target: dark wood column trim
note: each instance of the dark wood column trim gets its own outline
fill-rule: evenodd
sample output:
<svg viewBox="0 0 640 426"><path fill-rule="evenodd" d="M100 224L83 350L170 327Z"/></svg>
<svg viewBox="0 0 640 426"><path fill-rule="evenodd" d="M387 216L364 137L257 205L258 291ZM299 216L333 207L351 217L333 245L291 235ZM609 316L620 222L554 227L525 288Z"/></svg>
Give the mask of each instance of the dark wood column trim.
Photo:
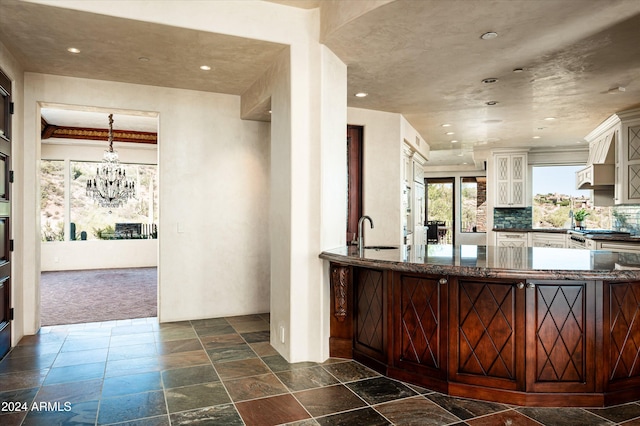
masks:
<svg viewBox="0 0 640 426"><path fill-rule="evenodd" d="M331 280L334 290L334 315L338 321L343 322L347 316L347 308L348 304L347 299L349 272L349 267L341 265L332 265L331 274Z"/></svg>
<svg viewBox="0 0 640 426"><path fill-rule="evenodd" d="M351 359L353 355L354 320L353 293L353 267L346 265L332 262L329 269L330 277L330 332L329 351L331 357L347 358Z"/></svg>

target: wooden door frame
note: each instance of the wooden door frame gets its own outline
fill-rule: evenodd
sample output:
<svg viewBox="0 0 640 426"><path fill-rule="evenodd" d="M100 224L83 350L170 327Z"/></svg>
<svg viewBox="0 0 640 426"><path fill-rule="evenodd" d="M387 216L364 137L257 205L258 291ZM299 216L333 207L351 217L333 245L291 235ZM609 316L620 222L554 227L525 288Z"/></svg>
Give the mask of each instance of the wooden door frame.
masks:
<svg viewBox="0 0 640 426"><path fill-rule="evenodd" d="M358 221L363 213L363 144L364 126L347 125L347 195L347 210L346 245L354 241L357 234L357 227Z"/></svg>
<svg viewBox="0 0 640 426"><path fill-rule="evenodd" d="M3 238L0 242L2 246L2 257L0 261L0 303L3 303L0 307L0 359L10 350L12 343L11 323L13 319L12 303L11 256L12 247L11 224L11 154L11 138L12 92L12 80L0 69L0 91L2 92L3 114L0 118L4 125L4 133L0 136L1 154L5 163L2 178L4 182L4 190L0 196L0 201L3 206L0 210L0 224L3 228L1 234Z"/></svg>

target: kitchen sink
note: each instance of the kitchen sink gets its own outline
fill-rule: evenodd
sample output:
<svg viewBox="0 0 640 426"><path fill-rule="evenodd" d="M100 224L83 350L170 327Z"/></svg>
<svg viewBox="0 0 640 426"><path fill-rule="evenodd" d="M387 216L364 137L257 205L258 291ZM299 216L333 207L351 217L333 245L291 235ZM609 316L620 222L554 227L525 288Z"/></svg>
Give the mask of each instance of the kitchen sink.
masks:
<svg viewBox="0 0 640 426"><path fill-rule="evenodd" d="M398 247L392 246L366 246L363 248L367 249L378 250L385 250L398 249Z"/></svg>

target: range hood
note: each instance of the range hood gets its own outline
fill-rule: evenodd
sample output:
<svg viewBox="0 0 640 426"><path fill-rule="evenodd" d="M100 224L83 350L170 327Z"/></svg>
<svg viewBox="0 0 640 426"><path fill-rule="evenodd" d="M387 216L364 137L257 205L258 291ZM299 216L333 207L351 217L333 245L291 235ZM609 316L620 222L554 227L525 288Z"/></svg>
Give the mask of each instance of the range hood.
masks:
<svg viewBox="0 0 640 426"><path fill-rule="evenodd" d="M585 190L604 191L613 191L615 183L615 147L616 129L614 128L590 142L588 162L586 167L576 172L576 185L577 189Z"/></svg>
<svg viewBox="0 0 640 426"><path fill-rule="evenodd" d="M601 206L610 206L614 205L615 193L616 168L615 163L615 149L619 126L615 125L620 122L618 122L604 128L607 129L603 132L601 127L588 135L585 139L589 141L589 154L587 166L576 173L576 185L577 189L586 190L592 190L592 198L594 205Z"/></svg>

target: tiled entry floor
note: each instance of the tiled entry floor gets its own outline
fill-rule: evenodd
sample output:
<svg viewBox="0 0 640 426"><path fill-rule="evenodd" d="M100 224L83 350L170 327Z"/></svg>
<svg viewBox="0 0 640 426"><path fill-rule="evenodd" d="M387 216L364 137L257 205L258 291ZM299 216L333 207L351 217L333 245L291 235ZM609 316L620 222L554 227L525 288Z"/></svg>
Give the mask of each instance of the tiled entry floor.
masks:
<svg viewBox="0 0 640 426"><path fill-rule="evenodd" d="M310 363L288 364L268 343L269 315L246 316L163 324L152 318L43 328L38 335L25 337L0 364L0 425L78 425L111 424L145 426L178 425L358 425L581 425L640 425L640 404L632 403L606 409L548 408L524 408L450 397L383 377L353 361L332 359L322 364Z"/></svg>

